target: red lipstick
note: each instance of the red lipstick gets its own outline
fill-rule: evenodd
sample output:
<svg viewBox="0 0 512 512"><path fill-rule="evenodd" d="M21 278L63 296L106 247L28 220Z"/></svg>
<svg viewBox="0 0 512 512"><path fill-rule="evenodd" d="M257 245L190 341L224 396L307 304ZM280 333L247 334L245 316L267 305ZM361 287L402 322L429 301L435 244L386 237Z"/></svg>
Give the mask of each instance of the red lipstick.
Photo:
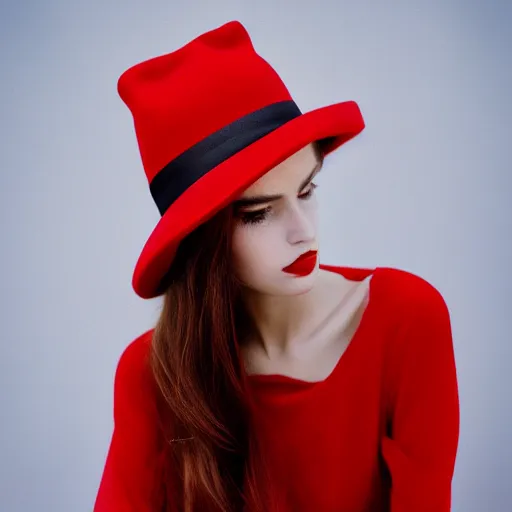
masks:
<svg viewBox="0 0 512 512"><path fill-rule="evenodd" d="M303 254L293 262L293 263L282 269L283 271L288 273L293 274L300 276L305 276L310 274L314 269L316 265L317 254L317 250L312 250L307 252Z"/></svg>

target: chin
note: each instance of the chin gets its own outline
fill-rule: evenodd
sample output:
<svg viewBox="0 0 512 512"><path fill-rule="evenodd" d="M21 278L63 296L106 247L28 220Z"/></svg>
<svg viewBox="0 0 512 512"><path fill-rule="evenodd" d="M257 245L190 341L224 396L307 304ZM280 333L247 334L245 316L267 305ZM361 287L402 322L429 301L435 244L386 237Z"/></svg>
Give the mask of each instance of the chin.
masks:
<svg viewBox="0 0 512 512"><path fill-rule="evenodd" d="M311 273L303 276L290 274L279 270L274 274L274 270L271 273L273 277L269 278L270 274L267 272L261 275L248 274L240 277L245 287L255 292L270 295L287 295L291 296L304 294L312 290L317 282L319 274L319 265L317 261L317 264Z"/></svg>
<svg viewBox="0 0 512 512"><path fill-rule="evenodd" d="M311 290L316 284L319 272L318 264L311 273L306 275L300 276L291 274L283 273L284 278L283 281L283 288L290 290L296 294L305 293Z"/></svg>

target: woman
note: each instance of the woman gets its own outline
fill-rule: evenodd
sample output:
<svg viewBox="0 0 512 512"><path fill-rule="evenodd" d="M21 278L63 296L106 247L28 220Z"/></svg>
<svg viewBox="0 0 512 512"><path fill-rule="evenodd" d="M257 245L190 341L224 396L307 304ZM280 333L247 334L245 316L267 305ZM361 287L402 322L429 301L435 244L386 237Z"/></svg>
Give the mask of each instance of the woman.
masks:
<svg viewBox="0 0 512 512"><path fill-rule="evenodd" d="M365 125L355 102L345 102L301 114L276 72L255 51L246 29L238 22L231 22L201 35L174 52L135 65L120 76L117 89L134 117L136 134L150 190L162 216L143 249L133 275L133 288L141 298L163 297L163 307L156 326L130 343L119 359L114 386L114 429L94 512L204 511L355 512L448 512L459 431L458 392L449 313L441 294L421 277L393 268L360 269L319 264L315 178L326 156L362 131Z"/></svg>

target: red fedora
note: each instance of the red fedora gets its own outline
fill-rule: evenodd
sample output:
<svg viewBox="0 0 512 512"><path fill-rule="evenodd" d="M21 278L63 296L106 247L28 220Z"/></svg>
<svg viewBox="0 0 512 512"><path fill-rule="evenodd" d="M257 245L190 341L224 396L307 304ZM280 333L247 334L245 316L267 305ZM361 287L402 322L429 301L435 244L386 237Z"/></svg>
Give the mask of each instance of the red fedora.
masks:
<svg viewBox="0 0 512 512"><path fill-rule="evenodd" d="M161 294L159 285L172 262L180 241L198 226L232 201L254 182L279 163L309 143L327 139L322 151L327 155L363 130L364 122L358 106L354 101L346 101L302 113L277 73L255 50L247 30L239 21L232 21L200 35L175 51L139 63L126 70L118 79L118 93L132 113L139 150L151 193L161 217L145 244L136 264L132 279L133 290L142 298L149 299Z"/></svg>

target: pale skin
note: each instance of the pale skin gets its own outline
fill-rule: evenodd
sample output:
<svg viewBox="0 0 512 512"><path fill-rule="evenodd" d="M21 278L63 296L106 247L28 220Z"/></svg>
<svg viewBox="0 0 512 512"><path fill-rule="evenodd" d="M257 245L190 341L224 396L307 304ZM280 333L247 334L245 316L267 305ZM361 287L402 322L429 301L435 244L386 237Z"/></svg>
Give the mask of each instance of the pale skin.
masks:
<svg viewBox="0 0 512 512"><path fill-rule="evenodd" d="M233 234L233 255L236 274L244 284L244 301L256 325L254 339L244 341L242 349L248 373L279 374L306 381L317 381L325 379L337 364L357 327L368 302L369 278L359 282L349 280L339 274L319 268L320 254L318 236L316 186L314 176L318 163L312 146L308 145L272 169L243 192L239 199L243 200L256 196L279 195L278 199L237 208L237 219ZM282 268L294 261L301 254L311 249L318 250L317 263L313 273L300 278L284 272Z"/></svg>

